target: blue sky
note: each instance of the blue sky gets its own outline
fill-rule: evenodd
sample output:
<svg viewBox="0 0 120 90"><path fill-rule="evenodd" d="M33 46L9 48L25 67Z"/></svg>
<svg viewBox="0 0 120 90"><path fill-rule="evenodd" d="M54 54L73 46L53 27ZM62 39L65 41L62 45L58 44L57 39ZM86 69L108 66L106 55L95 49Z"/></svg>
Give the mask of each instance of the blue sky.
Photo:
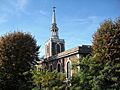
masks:
<svg viewBox="0 0 120 90"><path fill-rule="evenodd" d="M28 32L32 34L34 36L38 43L38 45L42 45L41 50L40 48L41 55L44 55L44 44L46 40L50 37L50 30L52 14L52 7L55 6L57 7L56 10L57 26L58 24L59 30L59 34L60 38L65 39L66 50L77 46L80 45L87 44L92 44L92 36L102 22L106 19L110 18L113 20L115 20L119 15L120 17L120 0L0 0L0 35L3 35L9 32L18 31Z"/></svg>

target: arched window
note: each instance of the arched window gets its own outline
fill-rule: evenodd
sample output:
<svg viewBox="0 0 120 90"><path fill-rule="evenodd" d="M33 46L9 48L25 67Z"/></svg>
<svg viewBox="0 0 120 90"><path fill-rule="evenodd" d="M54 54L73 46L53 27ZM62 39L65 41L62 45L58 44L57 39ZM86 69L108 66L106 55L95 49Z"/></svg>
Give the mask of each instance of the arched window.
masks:
<svg viewBox="0 0 120 90"><path fill-rule="evenodd" d="M58 64L57 71L60 72L60 64Z"/></svg>
<svg viewBox="0 0 120 90"><path fill-rule="evenodd" d="M61 49L60 44L56 44L56 54L60 53L61 51Z"/></svg>
<svg viewBox="0 0 120 90"><path fill-rule="evenodd" d="M71 69L70 62L67 62L67 78L70 78L71 76Z"/></svg>
<svg viewBox="0 0 120 90"><path fill-rule="evenodd" d="M53 66L51 64L50 66L50 70L52 73L53 69Z"/></svg>

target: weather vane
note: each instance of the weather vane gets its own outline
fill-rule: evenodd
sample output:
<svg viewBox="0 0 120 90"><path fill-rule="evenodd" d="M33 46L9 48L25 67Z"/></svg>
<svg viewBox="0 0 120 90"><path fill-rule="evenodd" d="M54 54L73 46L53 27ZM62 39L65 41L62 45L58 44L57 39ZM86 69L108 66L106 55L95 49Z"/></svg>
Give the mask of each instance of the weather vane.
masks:
<svg viewBox="0 0 120 90"><path fill-rule="evenodd" d="M53 7L53 11L55 11L55 8L57 7Z"/></svg>

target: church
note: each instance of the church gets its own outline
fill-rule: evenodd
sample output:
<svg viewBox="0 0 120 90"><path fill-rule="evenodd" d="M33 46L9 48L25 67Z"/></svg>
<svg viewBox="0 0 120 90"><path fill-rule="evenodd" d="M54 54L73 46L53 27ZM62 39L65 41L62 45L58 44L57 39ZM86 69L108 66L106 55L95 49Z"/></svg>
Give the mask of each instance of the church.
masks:
<svg viewBox="0 0 120 90"><path fill-rule="evenodd" d="M57 70L58 72L62 72L65 73L66 77L66 79L70 80L72 76L72 74L76 72L77 71L73 70L72 65L75 63L79 64L77 65L76 66L78 72L80 68L79 63L79 59L83 56L85 56L91 53L91 47L90 45L86 45L78 46L68 50L65 50L65 41L64 39L60 39L59 36L59 32L58 34L59 29L56 22L56 16L55 7L53 7L52 22L50 30L51 31L51 35L49 39L45 42L45 56L42 58L41 59L39 63L38 62L38 66L44 70L45 70L45 69L50 71Z"/></svg>

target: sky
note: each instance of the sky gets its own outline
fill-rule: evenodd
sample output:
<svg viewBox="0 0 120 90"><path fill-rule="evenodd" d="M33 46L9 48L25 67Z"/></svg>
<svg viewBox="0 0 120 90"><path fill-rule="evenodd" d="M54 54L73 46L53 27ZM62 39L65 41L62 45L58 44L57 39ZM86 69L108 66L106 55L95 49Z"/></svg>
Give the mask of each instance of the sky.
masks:
<svg viewBox="0 0 120 90"><path fill-rule="evenodd" d="M116 18L120 16L120 0L0 0L0 36L10 32L18 31L27 32L31 33L35 38L37 40L37 44L42 46L41 47L40 50L40 54L41 56L44 55L44 45L45 43L51 35L50 30L50 28L52 20L52 7L56 6L56 17L57 25L59 29L59 36L61 39L65 39L65 46L66 50L77 46L86 45L92 45L92 37L93 35L96 31L99 26L104 20L109 19L115 20Z"/></svg>

